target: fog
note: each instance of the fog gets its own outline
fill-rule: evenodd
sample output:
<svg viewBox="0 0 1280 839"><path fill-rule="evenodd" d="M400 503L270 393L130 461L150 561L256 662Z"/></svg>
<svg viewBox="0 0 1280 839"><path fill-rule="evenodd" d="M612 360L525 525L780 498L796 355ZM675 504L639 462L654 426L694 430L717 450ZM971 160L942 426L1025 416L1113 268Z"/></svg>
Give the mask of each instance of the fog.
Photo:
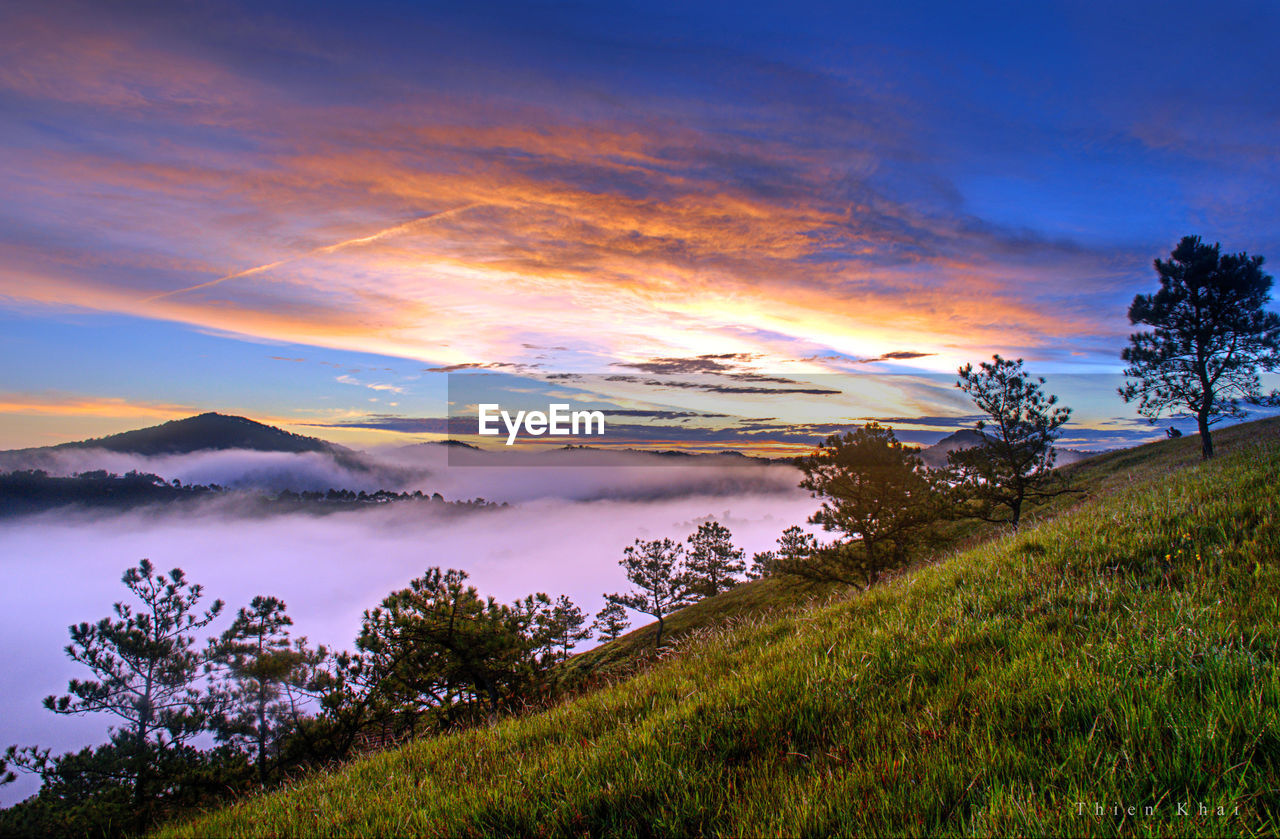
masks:
<svg viewBox="0 0 1280 839"><path fill-rule="evenodd" d="M786 466L754 466L727 470L690 467L615 469L562 467L445 469L435 463L421 486L451 498L480 496L513 502L513 506L461 512L395 504L323 515L239 516L227 503L110 515L48 513L0 522L0 563L7 583L0 594L0 744L41 745L60 751L103 742L109 720L101 716L69 719L42 709L42 696L64 693L68 679L89 675L64 655L69 624L107 617L112 603L126 596L120 574L146 556L162 571L180 566L208 595L228 602L223 617L206 631L212 636L226 627L234 611L258 593L278 596L287 603L296 633L316 642L350 649L362 612L430 566L462 568L481 591L507 602L534 591L568 595L590 614L603 606L602 593L623 590L627 584L616 562L634 538L684 538L709 517L726 524L747 554L771 547L783 528L804 522L816 503L794 486L798 473ZM323 456L217 452L177 457L89 461L72 470L138 468L190 482L251 486L270 474L318 480L313 486L362 488L343 479L340 465ZM34 791L33 778L0 790L6 805ZM398 466L402 474L428 466L406 457ZM637 626L648 620L632 614Z"/></svg>
<svg viewBox="0 0 1280 839"><path fill-rule="evenodd" d="M753 492L791 492L800 477L794 467L741 458L709 457L677 459L636 452L613 453L589 450L557 451L539 454L519 453L451 452L447 446L428 444L375 450L336 456L328 453L294 453L235 450L202 451L186 454L149 456L92 449L38 450L34 452L0 453L0 470L38 468L60 477L100 469L120 474L135 470L190 484L214 484L235 489L266 491L323 491L331 488L371 492L378 490L440 492L447 500L483 499L512 502L543 498L576 500L613 499L647 499L695 494L735 495L748 488ZM472 465L456 465L460 455Z"/></svg>

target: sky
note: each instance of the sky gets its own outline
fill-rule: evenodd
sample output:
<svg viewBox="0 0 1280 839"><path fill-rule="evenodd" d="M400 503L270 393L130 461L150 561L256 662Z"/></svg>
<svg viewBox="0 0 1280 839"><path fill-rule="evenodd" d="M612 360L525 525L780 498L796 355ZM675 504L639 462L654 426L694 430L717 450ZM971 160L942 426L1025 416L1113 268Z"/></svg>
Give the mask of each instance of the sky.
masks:
<svg viewBox="0 0 1280 839"><path fill-rule="evenodd" d="M352 444L402 442L447 413L447 371L483 368L516 374L642 372L713 362L727 375L817 376L872 372L914 382L999 353L1019 358L1078 401L1075 440L1096 445L1151 433L1113 393L1131 297L1157 286L1151 263L1189 233L1258 255L1280 253L1280 57L1273 45L1280 9L1275 3L388 3L15 3L0 8L0 411L0 449L94 437L213 409ZM972 412L949 395L925 400L901 387L868 412L883 417L939 415L938 433Z"/></svg>

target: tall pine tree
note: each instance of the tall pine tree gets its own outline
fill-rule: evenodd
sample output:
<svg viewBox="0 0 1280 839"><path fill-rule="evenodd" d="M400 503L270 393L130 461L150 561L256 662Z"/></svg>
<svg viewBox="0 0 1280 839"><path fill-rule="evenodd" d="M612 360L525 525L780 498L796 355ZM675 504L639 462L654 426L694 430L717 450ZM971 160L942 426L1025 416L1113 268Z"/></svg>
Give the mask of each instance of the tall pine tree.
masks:
<svg viewBox="0 0 1280 839"><path fill-rule="evenodd" d="M70 680L67 695L45 697L44 706L58 714L106 713L119 721L110 738L125 765L124 773L132 790L135 821L145 825L155 798L162 794L165 784L158 769L168 756L203 728L205 720L197 683L205 657L195 648L194 632L207 626L221 612L223 601L215 600L206 611L196 611L203 594L201 586L188 582L182 570L175 568L167 575L156 572L150 560L144 559L121 578L137 603L118 602L113 605L114 616L70 627L71 642L66 648L67 656L91 670L92 678Z"/></svg>
<svg viewBox="0 0 1280 839"><path fill-rule="evenodd" d="M700 524L695 532L687 540L689 546L686 563L691 593L699 597L710 597L732 588L737 582L736 577L745 570L744 551L733 546L731 530L718 522L708 521Z"/></svg>
<svg viewBox="0 0 1280 839"><path fill-rule="evenodd" d="M1184 411L1195 417L1201 438L1202 459L1213 457L1211 426L1223 419L1245 417L1242 404L1280 404L1280 393L1262 394L1259 371L1280 369L1280 316L1266 310L1273 279L1262 271L1263 257L1244 254L1220 254L1220 244L1207 245L1194 235L1181 239L1168 261L1154 260L1161 287L1155 294L1136 295L1127 313L1131 324L1149 326L1151 330L1134 333L1121 356L1130 366L1123 372L1129 381L1118 391L1126 402L1138 401L1138 412L1153 422L1167 410Z"/></svg>
<svg viewBox="0 0 1280 839"><path fill-rule="evenodd" d="M232 624L210 648L211 669L222 675L211 694L215 709L213 720L219 739L250 748L259 780L264 785L270 777L270 750L290 721L292 708L283 696L285 684L298 680L304 651L291 645L288 628L293 624L284 603L275 597L256 596L248 608L241 608Z"/></svg>

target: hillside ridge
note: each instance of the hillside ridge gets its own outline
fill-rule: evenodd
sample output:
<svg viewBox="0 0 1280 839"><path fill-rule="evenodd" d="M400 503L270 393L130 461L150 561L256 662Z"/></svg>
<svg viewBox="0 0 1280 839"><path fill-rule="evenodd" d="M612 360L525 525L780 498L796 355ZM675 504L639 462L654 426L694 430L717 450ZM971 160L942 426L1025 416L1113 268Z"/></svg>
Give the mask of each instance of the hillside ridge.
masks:
<svg viewBox="0 0 1280 839"><path fill-rule="evenodd" d="M1275 835L1280 814L1271 791L1280 766L1280 503L1272 486L1280 465L1280 422L1264 421L1222 430L1219 457L1201 464L1192 439L1162 441L1072 467L1092 476L1094 496L1073 509L834 602L761 616L703 635L645 672L550 709L481 728L411 743L160 831L169 836L387 834L438 835L1081 835L1086 834ZM1130 803L1147 815L1140 821L1124 815ZM1096 815L1093 803L1121 808Z"/></svg>

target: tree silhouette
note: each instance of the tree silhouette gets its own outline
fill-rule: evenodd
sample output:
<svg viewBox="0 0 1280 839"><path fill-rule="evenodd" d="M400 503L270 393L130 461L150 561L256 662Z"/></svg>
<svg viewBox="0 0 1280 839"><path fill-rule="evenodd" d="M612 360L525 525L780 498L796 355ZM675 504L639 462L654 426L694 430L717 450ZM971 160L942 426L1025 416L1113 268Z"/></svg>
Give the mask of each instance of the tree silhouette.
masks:
<svg viewBox="0 0 1280 839"><path fill-rule="evenodd" d="M605 595L608 601L654 617L658 624L655 647L660 646L665 624L665 616L689 603L688 575L683 559L683 546L669 539L645 541L638 539L624 550L624 557L620 562L634 588L633 592Z"/></svg>
<svg viewBox="0 0 1280 839"><path fill-rule="evenodd" d="M818 545L815 537L805 532L801 527L793 525L785 529L777 541L777 550L758 552L753 555L751 566L747 572L750 579L758 579L772 575L787 567L794 567L798 562L811 558L818 550Z"/></svg>
<svg viewBox="0 0 1280 839"><path fill-rule="evenodd" d="M137 567L128 569L121 579L139 603L116 602L113 607L115 618L106 617L94 624L83 623L70 627L71 644L66 647L67 656L91 670L94 679L69 681L69 695L45 697L44 706L58 714L108 713L123 723L112 731L112 741L128 760L128 781L132 788L136 819L143 824L150 806L157 766L172 751L202 730L204 720L196 684L204 657L195 650L193 632L208 625L221 611L223 601L217 600L203 614L194 611L202 596L202 587L188 582L182 570L175 568L167 575L156 573L150 560L142 559Z"/></svg>
<svg viewBox="0 0 1280 839"><path fill-rule="evenodd" d="M1166 409L1186 410L1197 418L1203 459L1214 455L1210 427L1221 419L1245 417L1241 404L1280 404L1280 393L1262 394L1258 371L1280 368L1280 315L1265 310L1273 280L1261 270L1264 258L1243 253L1222 255L1219 244L1206 245L1196 236L1186 236L1177 244L1168 261L1154 261L1161 288L1153 295L1136 295L1127 313L1131 324L1151 326L1151 331L1133 333L1121 357L1130 364L1123 373L1129 379L1119 392L1126 402L1138 400L1138 412L1154 423Z"/></svg>
<svg viewBox="0 0 1280 839"><path fill-rule="evenodd" d="M614 602L608 602L596 615L591 628L601 642L608 642L616 640L629 628L630 624L623 606Z"/></svg>
<svg viewBox="0 0 1280 839"><path fill-rule="evenodd" d="M411 581L408 588L389 594L379 607L365 613L357 645L362 654L363 679L372 679L379 694L387 698L398 713L412 720L424 712L445 712L443 721L452 722L452 711L476 703L486 706L491 719L510 702L524 699L524 690L537 669L535 651L546 644L536 631L540 615L551 603L545 594L534 595L513 607L497 603L492 597L482 598L474 587L465 585L466 572L431 568L421 577Z"/></svg>
<svg viewBox="0 0 1280 839"><path fill-rule="evenodd" d="M798 462L805 476L800 485L823 503L809 521L843 535L844 547L823 554L824 562L813 563L804 554L814 553L814 544L797 528L787 531L785 546L781 539L778 566L787 572L850 581L850 571L856 570L869 585L884 567L900 563L946 510L939 475L925 468L919 457L901 445L891 429L873 422L853 431L829 437L816 452Z"/></svg>
<svg viewBox="0 0 1280 839"><path fill-rule="evenodd" d="M251 747L259 782L268 782L270 765L268 751L290 720L292 708L284 696L285 685L300 680L300 668L306 661L305 638L296 648L291 645L288 629L292 624L284 603L275 597L255 596L248 608L241 608L232 624L209 649L210 668L224 674L212 692L214 726L220 740Z"/></svg>
<svg viewBox="0 0 1280 839"><path fill-rule="evenodd" d="M818 547L816 538L798 526L794 525L784 530L777 541L777 556L783 560L793 560L802 559L812 553Z"/></svg>
<svg viewBox="0 0 1280 839"><path fill-rule="evenodd" d="M561 660L566 660L577 643L590 637L591 630L585 628L586 618L581 609L566 595L561 595L555 602L551 610L549 618L550 634L554 644L559 650L557 657Z"/></svg>
<svg viewBox="0 0 1280 839"><path fill-rule="evenodd" d="M978 371L968 364L959 369L957 387L965 391L989 419L976 423L982 441L974 447L949 452L948 463L962 482L962 489L970 501L972 515L987 521L1009 524L1015 530L1019 527L1024 507L1073 490L1058 483L1053 472L1056 454L1053 444L1072 411L1067 407L1057 407L1057 397L1043 392L1044 378L1034 379L1024 370L1022 359L1008 360L996 354L991 362L981 362Z"/></svg>
<svg viewBox="0 0 1280 839"><path fill-rule="evenodd" d="M726 526L714 521L700 523L695 533L687 539L689 547L686 563L690 593L699 597L711 597L736 585L735 576L744 572L743 551L733 545L731 532Z"/></svg>

